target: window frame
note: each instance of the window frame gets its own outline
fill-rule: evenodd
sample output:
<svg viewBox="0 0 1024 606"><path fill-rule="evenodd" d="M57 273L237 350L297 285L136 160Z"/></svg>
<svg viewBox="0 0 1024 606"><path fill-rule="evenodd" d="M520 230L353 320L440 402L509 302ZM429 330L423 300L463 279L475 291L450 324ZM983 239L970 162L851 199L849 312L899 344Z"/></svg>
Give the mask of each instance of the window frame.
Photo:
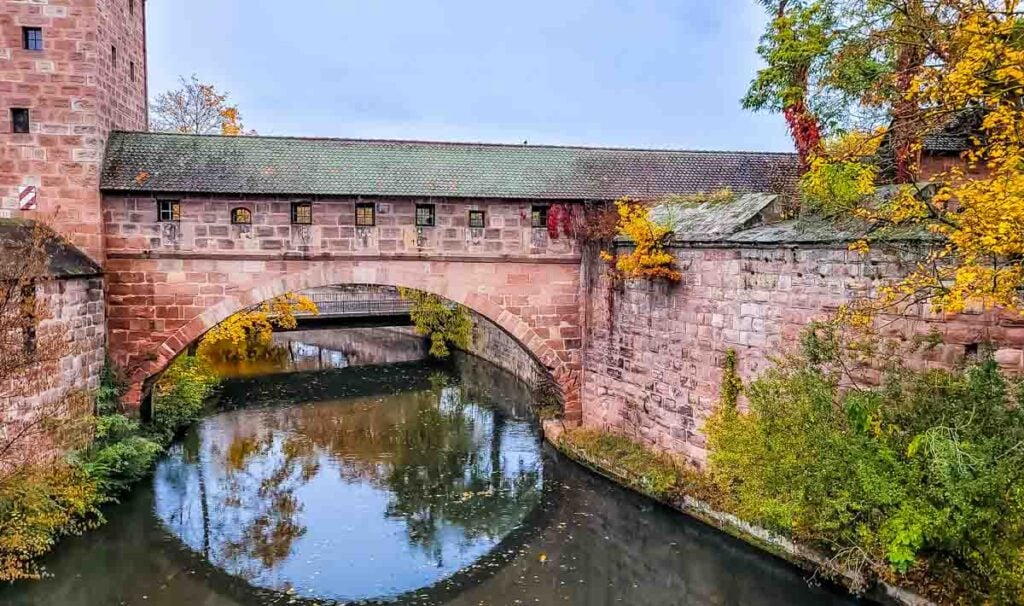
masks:
<svg viewBox="0 0 1024 606"><path fill-rule="evenodd" d="M311 202L307 201L291 202L291 212L290 214L291 224L296 225L313 225L313 206ZM308 211L306 220L299 220L303 218L299 214L299 209L305 209Z"/></svg>
<svg viewBox="0 0 1024 606"><path fill-rule="evenodd" d="M25 26L27 27L22 27L22 48L27 51L38 52L45 50L43 34L43 28L41 27ZM38 48L32 45L36 42L38 43ZM31 34L38 34L38 36L34 36Z"/></svg>
<svg viewBox="0 0 1024 606"><path fill-rule="evenodd" d="M376 224L376 202L356 202L354 210L355 227L374 227ZM369 221L368 223L362 220L360 214L360 210L369 211Z"/></svg>
<svg viewBox="0 0 1024 606"><path fill-rule="evenodd" d="M252 215L252 211L246 207L233 207L230 212L230 221L232 225L252 225L253 216ZM244 218L241 218L241 213L245 213Z"/></svg>
<svg viewBox="0 0 1024 606"><path fill-rule="evenodd" d="M550 205L532 205L531 210L531 227L535 229L545 228L546 230L550 209Z"/></svg>
<svg viewBox="0 0 1024 606"><path fill-rule="evenodd" d="M468 211L467 222L468 227L474 229L482 229L486 227L486 211L477 209L472 209ZM479 217L479 225L474 224L474 216Z"/></svg>
<svg viewBox="0 0 1024 606"><path fill-rule="evenodd" d="M436 227L436 205L431 203L419 203L415 205L415 227ZM421 222L421 211L425 211L429 213L429 220L425 222Z"/></svg>
<svg viewBox="0 0 1024 606"><path fill-rule="evenodd" d="M10 109L11 131L12 133L21 134L31 134L31 112L29 108L13 107ZM20 120L17 116L24 116L24 121ZM23 124L23 127L19 126Z"/></svg>
<svg viewBox="0 0 1024 606"><path fill-rule="evenodd" d="M173 223L180 222L181 218L180 205L180 200L170 199L160 199L156 201L157 207L157 222L164 223ZM165 210L165 205L167 205Z"/></svg>

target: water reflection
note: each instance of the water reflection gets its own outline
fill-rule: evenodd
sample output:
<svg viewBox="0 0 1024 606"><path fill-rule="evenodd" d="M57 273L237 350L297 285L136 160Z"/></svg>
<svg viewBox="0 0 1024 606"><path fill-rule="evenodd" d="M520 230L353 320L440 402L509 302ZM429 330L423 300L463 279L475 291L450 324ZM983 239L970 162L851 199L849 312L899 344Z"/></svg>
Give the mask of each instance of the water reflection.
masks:
<svg viewBox="0 0 1024 606"><path fill-rule="evenodd" d="M110 523L85 536L67 539L45 562L51 578L0 587L0 604L16 606L181 606L273 606L348 603L356 596L378 596L358 603L409 606L503 606L511 604L598 606L701 606L854 604L846 595L808 585L797 570L734 539L599 478L540 445L530 413L530 391L506 373L473 357L459 356L445 367L413 362L238 378L229 381L220 398L227 411L204 420L161 464L153 478L108 512ZM359 337L374 340L373 331Z"/></svg>
<svg viewBox="0 0 1024 606"><path fill-rule="evenodd" d="M217 415L202 422L158 467L155 476L156 512L174 534L214 565L257 586L311 596L351 599L396 595L433 584L478 559L515 527L539 503L543 477L536 424L489 400L471 399L454 375L422 364L401 369L407 377L392 376L391 386L412 386L388 395L367 394L281 407L245 408ZM376 372L373 368L344 370L354 384ZM308 384L311 377L293 373L291 379Z"/></svg>
<svg viewBox="0 0 1024 606"><path fill-rule="evenodd" d="M344 368L354 366L387 364L422 360L427 357L427 343L411 326L304 330L275 333L271 342L265 346L250 344L246 356L231 356L227 359L211 360L219 375L230 377L248 377L279 373Z"/></svg>

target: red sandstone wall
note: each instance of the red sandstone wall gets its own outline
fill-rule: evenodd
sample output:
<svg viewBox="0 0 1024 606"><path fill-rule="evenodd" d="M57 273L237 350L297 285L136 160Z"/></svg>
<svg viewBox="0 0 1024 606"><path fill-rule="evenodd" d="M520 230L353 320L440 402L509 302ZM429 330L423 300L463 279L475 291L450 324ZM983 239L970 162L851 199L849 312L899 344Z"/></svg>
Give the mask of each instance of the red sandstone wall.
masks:
<svg viewBox="0 0 1024 606"><path fill-rule="evenodd" d="M729 347L737 350L740 373L748 380L768 366L770 357L793 345L808 321L822 317L842 303L869 292L881 279L900 275L905 269L893 258L874 253L867 258L841 248L799 248L782 246L758 248L690 248L675 251L685 280L675 286L634 281L612 297L612 312L608 311L607 283L604 279L589 293L592 309L584 357L583 424L615 429L699 463L707 457L701 426L718 402L724 354ZM890 325L886 334L905 337L939 332L945 343L917 355L920 366L949 366L963 359L966 345L990 340L1002 344L995 357L1008 370L1023 371L1024 318L1006 316L992 321L980 315L968 314L947 318L923 312Z"/></svg>
<svg viewBox="0 0 1024 606"><path fill-rule="evenodd" d="M143 0L137 0L134 17L127 17L127 0L48 0L41 2L0 0L0 141L0 217L25 216L46 218L91 256L100 260L102 252L99 173L106 137L111 129L143 130L146 126L146 104ZM39 211L24 213L18 210L18 187L31 184L39 188ZM31 111L32 131L28 134L11 133L10 107L27 107ZM22 26L42 27L44 39L44 51L30 51L22 49ZM110 65L110 45L118 45L118 66ZM129 60L136 63L136 80L128 82Z"/></svg>
<svg viewBox="0 0 1024 606"><path fill-rule="evenodd" d="M449 256L576 258L579 252L568 237L551 238L546 228L531 228L531 203L500 200L451 200L377 199L376 227L355 227L355 198L318 199L313 204L313 226L291 225L291 199L210 197L186 197L181 199L181 220L177 223L158 223L156 198L107 195L104 200L104 218L107 252L113 254L148 251L217 254L275 255L283 252L317 254L428 254L432 257ZM416 228L414 207L418 203L435 203L436 226ZM230 211L238 206L252 212L252 225L231 225ZM486 228L467 228L470 209L485 211Z"/></svg>

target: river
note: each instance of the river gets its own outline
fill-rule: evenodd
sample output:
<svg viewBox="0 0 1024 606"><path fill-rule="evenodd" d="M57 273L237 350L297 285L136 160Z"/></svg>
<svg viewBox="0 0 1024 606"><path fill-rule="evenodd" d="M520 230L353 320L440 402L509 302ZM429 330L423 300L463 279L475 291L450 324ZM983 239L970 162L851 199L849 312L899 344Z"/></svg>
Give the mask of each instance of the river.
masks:
<svg viewBox="0 0 1024 606"><path fill-rule="evenodd" d="M530 408L530 391L507 373L479 359L461 354L446 364L427 362L422 341L403 328L362 328L277 335L280 355L270 363L230 369L216 411L192 428L159 463L152 477L106 513L111 522L85 536L67 539L45 561L50 577L0 588L0 604L54 606L134 605L193 606L388 604L472 606L525 604L599 606L854 604L834 589L809 585L800 571L739 541L622 488L575 465L544 443Z"/></svg>

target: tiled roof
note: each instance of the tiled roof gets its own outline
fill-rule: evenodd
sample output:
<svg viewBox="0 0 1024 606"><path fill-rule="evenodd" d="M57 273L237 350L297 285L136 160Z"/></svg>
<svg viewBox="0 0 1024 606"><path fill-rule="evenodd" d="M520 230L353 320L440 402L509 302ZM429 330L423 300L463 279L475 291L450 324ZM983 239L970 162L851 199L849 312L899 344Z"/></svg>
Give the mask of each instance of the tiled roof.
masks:
<svg viewBox="0 0 1024 606"><path fill-rule="evenodd" d="M106 191L331 195L430 196L554 199L612 199L625 195L641 197L711 191L727 186L738 192L778 191L795 183L800 165L794 154L775 153L654 150L401 141L262 137L230 137L118 132L110 136L100 186Z"/></svg>

